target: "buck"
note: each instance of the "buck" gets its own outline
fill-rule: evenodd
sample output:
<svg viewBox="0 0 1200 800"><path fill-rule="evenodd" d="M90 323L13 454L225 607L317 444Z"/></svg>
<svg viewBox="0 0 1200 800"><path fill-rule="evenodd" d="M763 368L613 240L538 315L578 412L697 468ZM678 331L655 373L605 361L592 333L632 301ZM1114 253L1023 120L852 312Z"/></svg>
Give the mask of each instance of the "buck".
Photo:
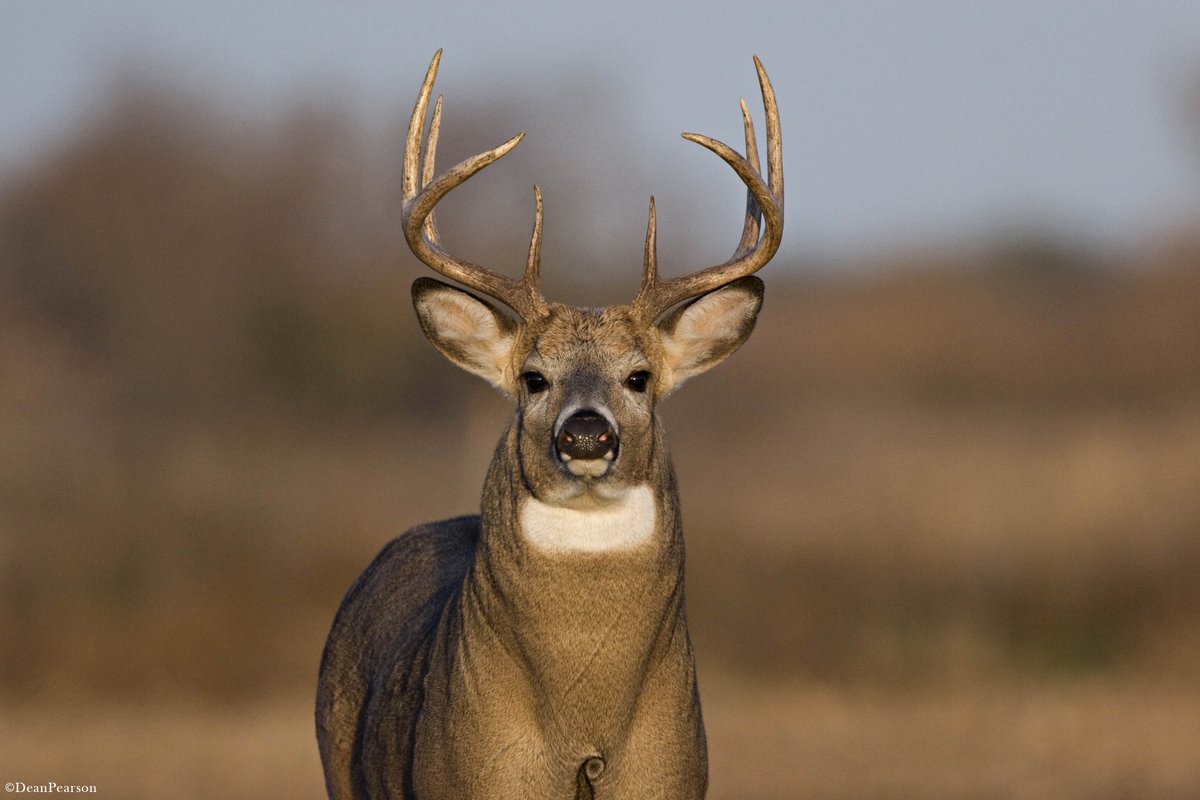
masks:
<svg viewBox="0 0 1200 800"><path fill-rule="evenodd" d="M705 135L683 134L728 162L749 190L742 235L732 259L685 276L664 280L657 275L654 202L651 198L641 287L632 304L590 310L548 302L538 288L543 206L536 186L534 226L524 274L518 281L450 255L443 247L432 212L446 193L513 149L523 133L434 177L434 159L443 105L439 96L425 135L428 106L441 50L428 68L408 129L404 159L402 220L408 244L419 259L446 278L504 304L516 318L474 294L431 278L419 278L411 289L422 332L447 359L488 381L515 401L515 413L500 439L483 484L481 513L416 527L389 543L349 590L333 622L321 663L316 712L319 745L329 797L565 800L569 798L702 798L708 785L706 744L684 602L684 550L675 478L655 409L656 403L689 378L721 362L748 339L762 303L763 283L753 276L777 251L783 230L783 181L780 127L774 92L759 60L755 61L765 112L767 178L762 177L751 117L742 101L746 156Z"/></svg>

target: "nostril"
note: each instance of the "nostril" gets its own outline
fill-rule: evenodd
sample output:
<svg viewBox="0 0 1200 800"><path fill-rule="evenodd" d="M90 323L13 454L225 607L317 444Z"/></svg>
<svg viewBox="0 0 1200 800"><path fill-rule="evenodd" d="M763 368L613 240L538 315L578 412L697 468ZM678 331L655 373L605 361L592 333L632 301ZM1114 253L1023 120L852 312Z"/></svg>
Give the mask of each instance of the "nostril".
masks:
<svg viewBox="0 0 1200 800"><path fill-rule="evenodd" d="M618 438L605 417L593 412L579 412L568 419L563 425L556 440L556 447L559 454L564 460L614 458L618 447Z"/></svg>

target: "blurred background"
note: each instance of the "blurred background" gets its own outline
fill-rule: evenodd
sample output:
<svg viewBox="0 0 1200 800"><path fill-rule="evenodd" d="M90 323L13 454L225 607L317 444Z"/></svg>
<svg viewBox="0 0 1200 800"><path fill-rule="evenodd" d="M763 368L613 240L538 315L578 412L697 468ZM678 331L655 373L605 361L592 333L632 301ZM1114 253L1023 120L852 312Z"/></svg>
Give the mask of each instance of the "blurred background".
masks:
<svg viewBox="0 0 1200 800"><path fill-rule="evenodd" d="M1187 798L1200 796L1200 78L1200 5L1187 2L831 2L554 4L234 2L0 3L0 735L0 776L7 782L89 784L112 798L323 797L311 712L320 648L343 592L385 542L411 525L475 510L489 454L511 411L501 396L442 360L419 334L408 285L423 273L398 232L402 129L431 54L442 45L443 167L527 129L522 146L443 202L439 224L453 251L515 275L524 259L536 181L546 195L545 290L581 306L628 301L637 289L647 197L657 195L662 270L670 275L725 260L737 240L745 194L730 169L677 134L690 129L739 144L738 96L759 112L751 54L762 56L781 99L789 193L786 245L764 272L768 301L752 341L714 374L696 380L662 406L681 484L688 547L688 598L711 748L711 798Z"/></svg>

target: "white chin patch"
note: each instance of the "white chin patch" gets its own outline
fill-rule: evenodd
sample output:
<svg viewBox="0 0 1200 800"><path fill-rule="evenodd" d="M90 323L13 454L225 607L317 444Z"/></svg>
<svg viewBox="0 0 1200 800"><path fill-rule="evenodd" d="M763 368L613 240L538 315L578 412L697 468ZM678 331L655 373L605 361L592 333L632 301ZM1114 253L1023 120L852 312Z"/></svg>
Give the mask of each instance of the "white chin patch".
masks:
<svg viewBox="0 0 1200 800"><path fill-rule="evenodd" d="M603 552L635 549L649 541L655 529L657 512L654 494L649 486L643 485L626 490L611 502L597 505L592 508L569 508L546 504L532 497L525 498L520 511L520 525L523 536L539 549L552 552Z"/></svg>
<svg viewBox="0 0 1200 800"><path fill-rule="evenodd" d="M564 466L574 475L581 477L599 478L606 474L612 462L611 453L606 459L589 459L585 460L575 459L564 459Z"/></svg>

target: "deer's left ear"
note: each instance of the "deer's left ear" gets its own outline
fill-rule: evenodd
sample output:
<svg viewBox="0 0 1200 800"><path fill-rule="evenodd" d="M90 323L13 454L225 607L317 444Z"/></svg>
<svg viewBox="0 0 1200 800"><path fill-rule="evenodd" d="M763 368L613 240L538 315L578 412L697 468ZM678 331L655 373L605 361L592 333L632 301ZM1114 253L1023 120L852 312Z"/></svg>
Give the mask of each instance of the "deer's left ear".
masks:
<svg viewBox="0 0 1200 800"><path fill-rule="evenodd" d="M656 326L666 359L667 374L661 376L660 391L664 395L691 377L707 370L724 360L743 344L752 332L763 300L764 284L758 277L750 276L736 280L702 296L676 310Z"/></svg>

